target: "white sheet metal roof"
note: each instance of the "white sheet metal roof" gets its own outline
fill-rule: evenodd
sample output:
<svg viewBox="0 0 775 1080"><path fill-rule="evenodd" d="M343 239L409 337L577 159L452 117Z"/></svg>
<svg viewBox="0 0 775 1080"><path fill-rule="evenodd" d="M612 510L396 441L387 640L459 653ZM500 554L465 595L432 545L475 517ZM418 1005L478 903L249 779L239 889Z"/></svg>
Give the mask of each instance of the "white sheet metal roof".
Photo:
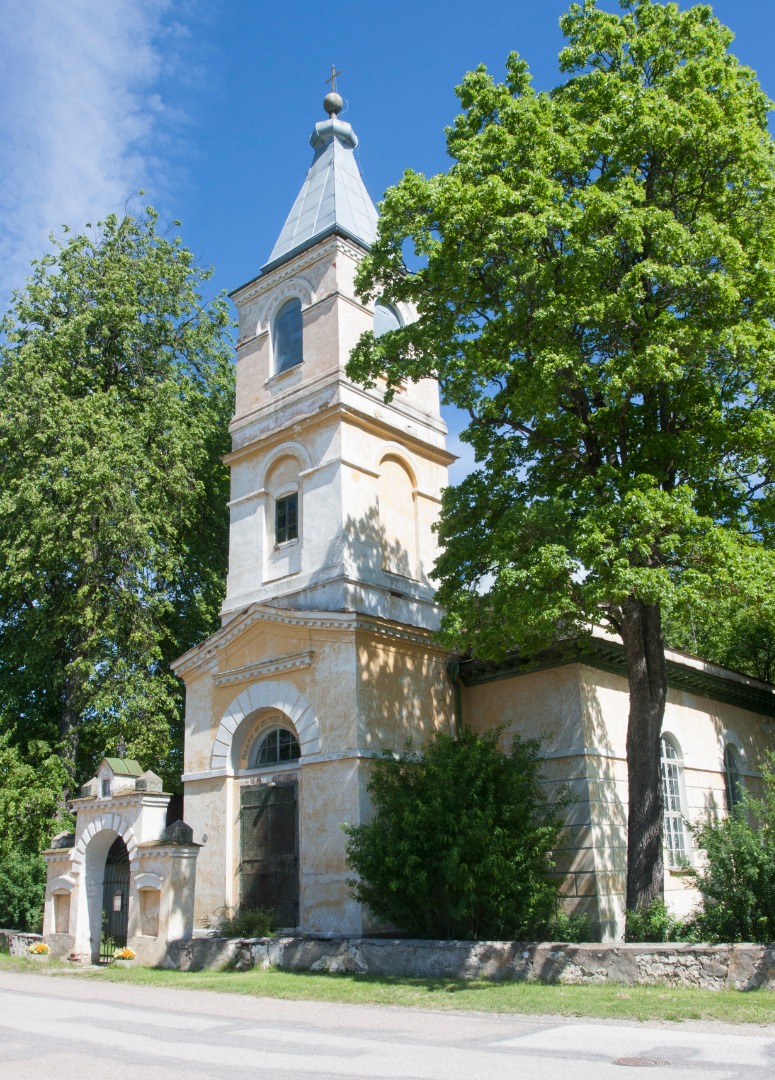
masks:
<svg viewBox="0 0 775 1080"><path fill-rule="evenodd" d="M375 241L378 215L364 184L353 152L359 141L349 124L333 117L317 124L310 138L315 154L305 181L266 265L270 266L309 244L315 239L333 231L339 231L368 247Z"/></svg>

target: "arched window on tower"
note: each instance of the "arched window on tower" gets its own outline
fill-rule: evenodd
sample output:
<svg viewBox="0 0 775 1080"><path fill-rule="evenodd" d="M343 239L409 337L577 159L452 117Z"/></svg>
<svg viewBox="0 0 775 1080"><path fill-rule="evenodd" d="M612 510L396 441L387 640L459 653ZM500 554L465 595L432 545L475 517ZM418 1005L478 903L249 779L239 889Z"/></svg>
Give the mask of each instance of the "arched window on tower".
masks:
<svg viewBox="0 0 775 1080"><path fill-rule="evenodd" d="M724 750L724 765L727 808L730 812L742 801L743 783L741 772L740 754L731 743L727 743Z"/></svg>
<svg viewBox="0 0 775 1080"><path fill-rule="evenodd" d="M667 865L674 868L682 866L687 857L687 848L684 821L682 760L678 744L669 735L661 735L661 775L663 799L664 843L667 855Z"/></svg>
<svg viewBox="0 0 775 1080"><path fill-rule="evenodd" d="M300 535L300 468L298 459L290 454L277 459L268 471L265 481L265 486L270 498L269 521L269 537L270 545L279 546L298 539Z"/></svg>
<svg viewBox="0 0 775 1080"><path fill-rule="evenodd" d="M302 363L303 358L303 334L301 301L297 298L292 298L285 303L276 314L273 326L273 350L275 375Z"/></svg>
<svg viewBox="0 0 775 1080"><path fill-rule="evenodd" d="M379 337L386 333L400 328L404 324L398 312L393 306L379 300L375 303L374 312L374 321L373 332L375 337Z"/></svg>

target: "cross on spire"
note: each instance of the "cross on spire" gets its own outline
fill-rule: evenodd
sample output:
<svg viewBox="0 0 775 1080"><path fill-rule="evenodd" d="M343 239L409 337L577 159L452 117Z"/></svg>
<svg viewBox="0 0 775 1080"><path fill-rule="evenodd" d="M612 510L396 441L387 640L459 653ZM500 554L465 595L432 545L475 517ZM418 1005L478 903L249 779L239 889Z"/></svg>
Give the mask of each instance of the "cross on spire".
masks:
<svg viewBox="0 0 775 1080"><path fill-rule="evenodd" d="M336 78L342 74L341 68L338 72L336 69L335 64L331 64L331 74L330 78L326 79L325 82L327 84L331 83L331 92L334 93L336 92Z"/></svg>

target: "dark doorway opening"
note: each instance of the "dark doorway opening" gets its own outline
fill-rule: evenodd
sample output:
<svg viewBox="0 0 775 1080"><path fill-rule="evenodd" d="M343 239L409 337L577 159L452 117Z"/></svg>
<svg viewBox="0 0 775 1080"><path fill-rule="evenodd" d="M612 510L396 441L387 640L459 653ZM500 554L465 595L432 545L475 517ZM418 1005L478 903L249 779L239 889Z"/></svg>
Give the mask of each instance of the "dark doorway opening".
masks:
<svg viewBox="0 0 775 1080"><path fill-rule="evenodd" d="M298 926L299 896L298 842L298 813L297 782L245 787L241 788L241 820L240 903L243 908L265 907L272 911L278 927L289 928Z"/></svg>
<svg viewBox="0 0 775 1080"><path fill-rule="evenodd" d="M128 852L125 842L121 837L117 837L107 855L104 874L102 924L100 946L100 962L111 962L116 949L126 947L127 941L130 868Z"/></svg>

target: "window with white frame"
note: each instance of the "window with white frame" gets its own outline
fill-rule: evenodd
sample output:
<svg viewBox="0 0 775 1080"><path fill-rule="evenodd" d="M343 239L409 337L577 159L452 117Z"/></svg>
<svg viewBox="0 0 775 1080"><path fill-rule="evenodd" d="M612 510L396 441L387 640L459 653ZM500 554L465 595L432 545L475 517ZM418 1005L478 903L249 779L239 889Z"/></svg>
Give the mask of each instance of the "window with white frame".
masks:
<svg viewBox="0 0 775 1080"><path fill-rule="evenodd" d="M276 500L275 507L275 544L281 544L298 539L298 492L292 492Z"/></svg>
<svg viewBox="0 0 775 1080"><path fill-rule="evenodd" d="M730 743L726 743L724 754L724 765L727 808L731 812L742 800L743 782L741 772L739 751Z"/></svg>
<svg viewBox="0 0 775 1080"><path fill-rule="evenodd" d="M687 857L686 831L684 823L683 792L682 763L679 748L670 737L663 735L661 739L661 771L664 823L664 841L667 858L667 865L674 868L682 866Z"/></svg>

